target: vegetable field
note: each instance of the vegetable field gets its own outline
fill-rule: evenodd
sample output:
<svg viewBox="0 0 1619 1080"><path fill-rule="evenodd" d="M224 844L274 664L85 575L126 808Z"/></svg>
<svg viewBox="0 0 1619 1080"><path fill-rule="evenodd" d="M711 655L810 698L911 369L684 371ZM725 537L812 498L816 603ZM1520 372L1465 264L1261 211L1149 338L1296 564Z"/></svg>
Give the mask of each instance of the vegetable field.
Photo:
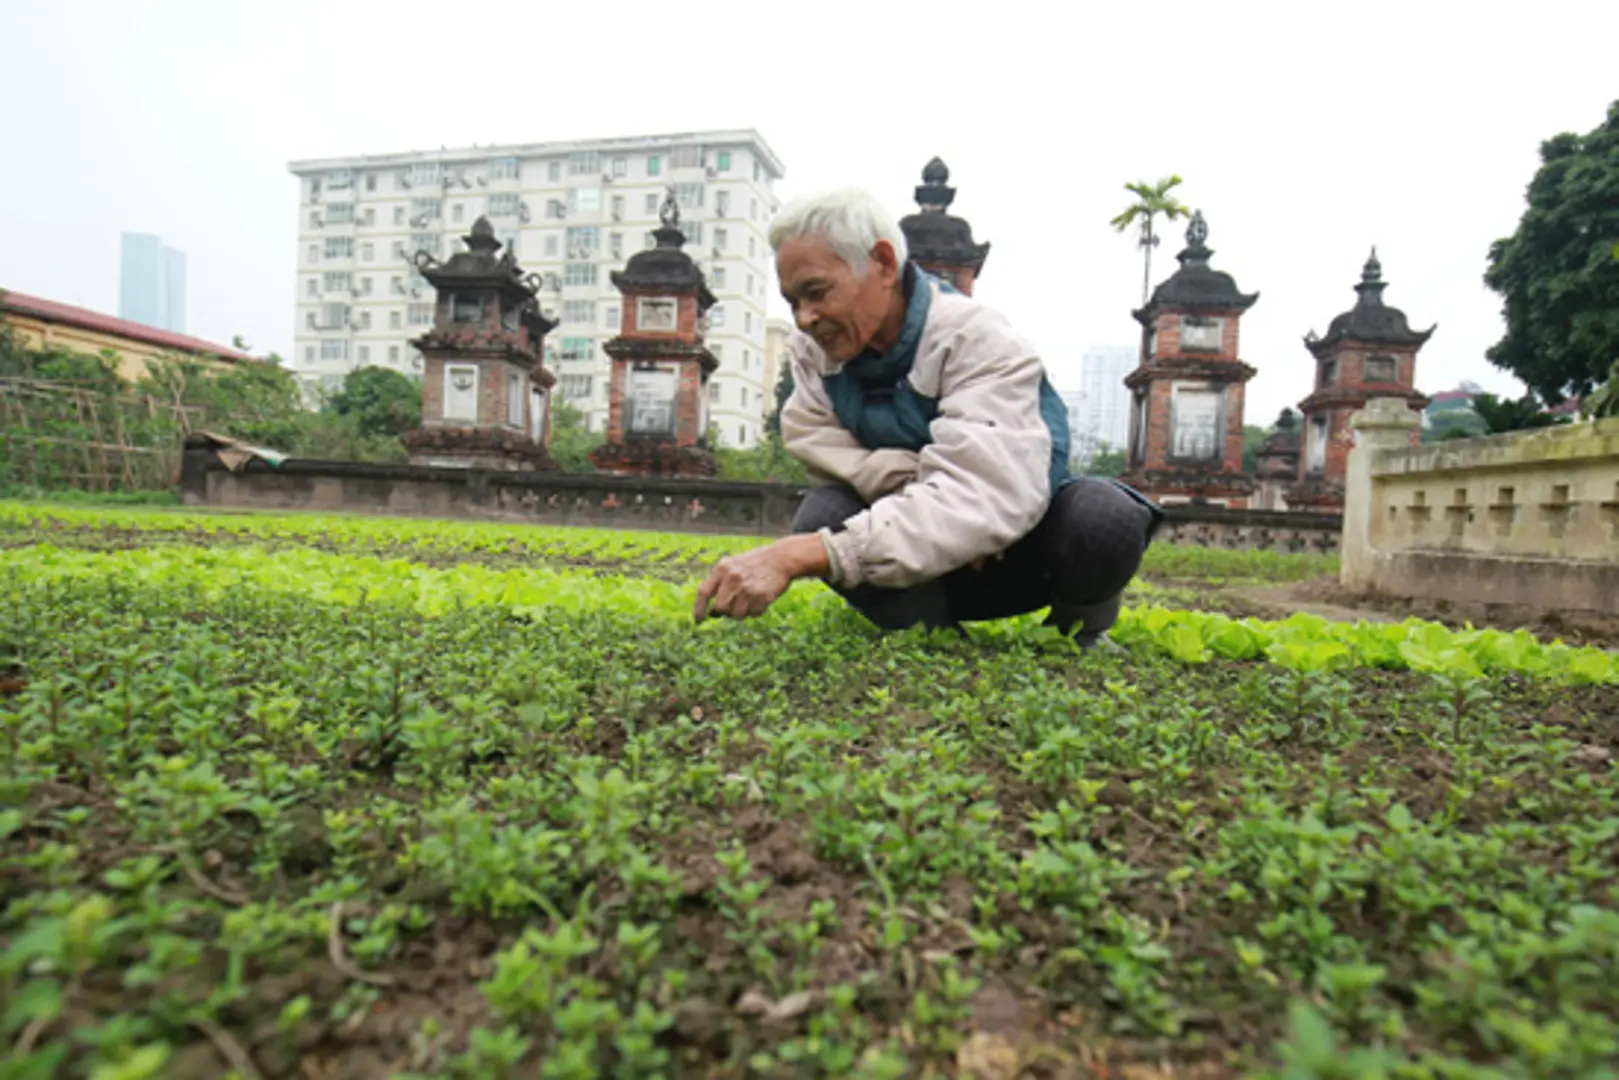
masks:
<svg viewBox="0 0 1619 1080"><path fill-rule="evenodd" d="M710 563L749 539L404 520L0 506L0 1078L901 1077L1617 1078L1619 1040L1619 656L1518 634L1407 623L1343 625L1304 615L1269 623L1179 605L1203 580L1291 581L1325 571L1320 558L1155 547L1108 650L1079 654L1030 615L953 635L879 635L820 584L800 583L762 620L691 624L694 584Z"/></svg>

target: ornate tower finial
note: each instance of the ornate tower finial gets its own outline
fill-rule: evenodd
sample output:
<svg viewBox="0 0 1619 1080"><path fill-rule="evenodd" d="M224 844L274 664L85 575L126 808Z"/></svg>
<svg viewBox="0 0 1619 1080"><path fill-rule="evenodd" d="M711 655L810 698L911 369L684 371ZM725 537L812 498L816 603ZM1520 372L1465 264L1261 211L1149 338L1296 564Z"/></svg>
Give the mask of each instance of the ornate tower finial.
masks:
<svg viewBox="0 0 1619 1080"><path fill-rule="evenodd" d="M480 216L473 224L469 234L463 238L469 251L491 254L501 246L496 236L492 225L486 216Z"/></svg>
<svg viewBox="0 0 1619 1080"><path fill-rule="evenodd" d="M674 185L666 185L666 194L659 211L659 217L663 227L671 229L678 229L680 221L680 211Z"/></svg>
<svg viewBox="0 0 1619 1080"><path fill-rule="evenodd" d="M1381 265L1374 245L1371 249L1370 255L1363 268L1362 281L1368 283L1381 282Z"/></svg>
<svg viewBox="0 0 1619 1080"><path fill-rule="evenodd" d="M1186 235L1186 241L1189 248L1201 248L1205 246L1208 234L1208 228L1207 223L1200 209L1194 211L1187 228Z"/></svg>
<svg viewBox="0 0 1619 1080"><path fill-rule="evenodd" d="M955 189L948 186L949 170L941 158L935 156L925 166L922 173L923 184L915 189L915 199L923 213L944 213L954 200Z"/></svg>

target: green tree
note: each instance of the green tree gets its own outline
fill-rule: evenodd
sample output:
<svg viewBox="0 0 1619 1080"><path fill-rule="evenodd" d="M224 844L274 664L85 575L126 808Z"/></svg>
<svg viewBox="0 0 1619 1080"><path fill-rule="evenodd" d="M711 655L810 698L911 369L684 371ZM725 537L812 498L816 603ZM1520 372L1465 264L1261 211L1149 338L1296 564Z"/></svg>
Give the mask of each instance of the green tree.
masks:
<svg viewBox="0 0 1619 1080"><path fill-rule="evenodd" d="M779 438L781 434L781 414L785 404L793 392L795 385L790 364L783 360L774 393L774 407L766 422L766 429L770 434Z"/></svg>
<svg viewBox="0 0 1619 1080"><path fill-rule="evenodd" d="M1473 410L1483 422L1487 434L1497 434L1520 430L1541 428L1568 423L1568 417L1554 415L1545 411L1541 403L1530 393L1517 400L1504 399L1488 393L1475 394L1472 402Z"/></svg>
<svg viewBox="0 0 1619 1080"><path fill-rule="evenodd" d="M590 433L586 427L586 416L581 410L553 395L550 404L550 428L549 451L552 458L566 473L588 473L594 471L594 466L589 459L589 453L604 442L604 435Z"/></svg>
<svg viewBox="0 0 1619 1080"><path fill-rule="evenodd" d="M1155 221L1161 214L1167 223L1190 215L1191 211L1171 194L1172 189L1184 182L1177 174L1161 179L1156 184L1140 181L1126 184L1125 188L1136 197L1136 201L1109 221L1116 231L1123 232L1134 224L1139 226L1139 245L1144 251L1144 267L1142 303L1146 303L1150 286L1150 268L1152 249L1160 243L1155 231Z"/></svg>
<svg viewBox="0 0 1619 1080"><path fill-rule="evenodd" d="M1243 444L1242 467L1243 472L1251 475L1257 472L1258 465L1257 455L1269 433L1265 428L1253 425L1244 425L1242 430L1243 436Z"/></svg>
<svg viewBox="0 0 1619 1080"><path fill-rule="evenodd" d="M1615 257L1615 238L1619 231L1619 101L1610 104L1605 122L1584 136L1565 132L1541 143L1541 165L1527 188L1527 205L1514 234L1491 245L1485 283L1502 296L1506 335L1486 353L1492 363L1513 373L1551 404L1590 392L1604 377L1619 352L1619 261Z"/></svg>
<svg viewBox="0 0 1619 1080"><path fill-rule="evenodd" d="M422 392L419 384L400 372L377 366L364 366L350 371L345 377L341 389L323 404L322 410L336 416L353 417L358 433L369 437L390 436L397 437L421 425Z"/></svg>
<svg viewBox="0 0 1619 1080"><path fill-rule="evenodd" d="M718 478L725 480L806 484L810 481L802 463L787 452L778 434L768 433L753 449L718 448L715 452L719 468Z"/></svg>
<svg viewBox="0 0 1619 1080"><path fill-rule="evenodd" d="M1120 476L1127 466L1127 456L1124 450L1110 448L1104 444L1091 458L1084 471L1085 476L1110 478Z"/></svg>

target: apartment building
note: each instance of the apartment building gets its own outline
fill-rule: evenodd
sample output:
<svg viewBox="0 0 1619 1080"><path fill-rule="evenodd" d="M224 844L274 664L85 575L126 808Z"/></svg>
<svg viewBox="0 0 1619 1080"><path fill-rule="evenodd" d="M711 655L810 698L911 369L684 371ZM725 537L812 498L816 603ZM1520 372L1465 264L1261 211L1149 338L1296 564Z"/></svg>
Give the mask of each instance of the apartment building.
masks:
<svg viewBox="0 0 1619 1080"><path fill-rule="evenodd" d="M423 360L409 344L432 320L433 290L413 267L417 250L447 259L479 216L487 216L525 270L539 276L541 306L561 324L548 336L547 363L558 375L558 397L583 411L591 431L606 424L609 363L600 346L618 332L621 304L610 277L635 251L652 245L659 205L671 186L680 205L687 250L697 261L719 301L707 315L707 342L721 364L711 383L710 419L723 446L750 447L758 443L770 390L766 361L766 305L775 283L765 229L778 204L773 190L785 170L757 131L735 130L563 142L533 143L298 161L288 167L299 180L296 330L292 367L310 394L332 390L355 367L376 364L420 378Z"/></svg>

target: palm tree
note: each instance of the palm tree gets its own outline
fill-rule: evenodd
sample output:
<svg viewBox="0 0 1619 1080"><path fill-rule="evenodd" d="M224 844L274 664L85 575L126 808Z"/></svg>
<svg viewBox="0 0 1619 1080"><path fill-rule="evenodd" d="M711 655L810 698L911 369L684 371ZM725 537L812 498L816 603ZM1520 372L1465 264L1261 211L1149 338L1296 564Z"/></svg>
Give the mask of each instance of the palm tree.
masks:
<svg viewBox="0 0 1619 1080"><path fill-rule="evenodd" d="M1162 214L1168 223L1190 215L1190 210L1169 192L1184 181L1177 175L1172 175L1152 185L1144 181L1125 184L1126 189L1134 195L1137 201L1111 220L1110 224L1120 233L1139 221L1140 233L1139 245L1143 248L1145 257L1142 303L1146 303L1150 280L1151 249L1159 244L1159 239L1154 230L1155 219Z"/></svg>

